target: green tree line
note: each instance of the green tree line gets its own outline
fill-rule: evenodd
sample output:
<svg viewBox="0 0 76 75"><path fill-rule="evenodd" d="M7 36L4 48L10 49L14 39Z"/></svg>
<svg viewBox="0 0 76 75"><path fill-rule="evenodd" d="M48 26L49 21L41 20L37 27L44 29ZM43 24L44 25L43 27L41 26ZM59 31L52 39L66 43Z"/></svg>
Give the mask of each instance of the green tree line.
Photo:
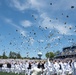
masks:
<svg viewBox="0 0 76 75"><path fill-rule="evenodd" d="M19 51L18 53L10 51L9 55L7 56L5 52L4 51L2 55L0 55L0 58L5 59L9 59L7 58L12 59L24 59L22 58L27 59L25 58L32 59L39 59L36 57L31 57L33 58L27 57L22 57ZM51 58L51 59L55 57L56 55L60 54L60 51L55 51L57 52L48 52L45 54L46 58Z"/></svg>
<svg viewBox="0 0 76 75"><path fill-rule="evenodd" d="M11 58L15 59L18 58L22 58L19 52L18 53L10 51L9 55L8 57L4 51L3 53L0 57L0 58L4 59Z"/></svg>

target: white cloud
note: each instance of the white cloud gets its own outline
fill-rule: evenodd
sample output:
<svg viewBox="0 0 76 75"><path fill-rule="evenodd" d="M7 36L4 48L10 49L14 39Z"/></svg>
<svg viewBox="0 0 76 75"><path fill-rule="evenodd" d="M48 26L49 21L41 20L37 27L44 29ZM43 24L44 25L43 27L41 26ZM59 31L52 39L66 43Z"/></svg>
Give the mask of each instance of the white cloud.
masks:
<svg viewBox="0 0 76 75"><path fill-rule="evenodd" d="M75 6L76 6L76 1L74 0L69 0L71 1L67 0L59 0L55 2L52 8L54 10L70 10L72 5Z"/></svg>
<svg viewBox="0 0 76 75"><path fill-rule="evenodd" d="M30 0L29 2L31 5L31 7L39 11L43 8L46 7L46 2L43 0Z"/></svg>
<svg viewBox="0 0 76 75"><path fill-rule="evenodd" d="M14 23L13 22L12 20L8 18L4 18L4 21L9 24L13 26L18 29L19 33L26 37L27 35L27 31L24 30L19 26Z"/></svg>
<svg viewBox="0 0 76 75"><path fill-rule="evenodd" d="M72 5L75 6L76 6L76 1L74 0L69 0L71 1L67 0L61 0L55 1L57 0L52 1L48 0L21 0L23 1L17 0L10 0L10 5L13 7L17 8L18 10L23 11L27 9L37 10L39 12L44 12L44 11L48 13L50 13L47 11L51 10L51 12L53 12L61 10L70 10ZM50 6L50 2L52 2L53 5Z"/></svg>
<svg viewBox="0 0 76 75"><path fill-rule="evenodd" d="M68 28L64 28L66 27L62 24L58 25L54 27L61 33L59 34L70 35L72 34L70 30ZM69 26L68 24L67 26Z"/></svg>
<svg viewBox="0 0 76 75"><path fill-rule="evenodd" d="M40 39L42 40L38 40L38 42L44 42L44 40Z"/></svg>
<svg viewBox="0 0 76 75"><path fill-rule="evenodd" d="M57 40L57 39L61 39L63 37L61 36L57 36L52 38L47 42L51 41L49 42L53 42Z"/></svg>
<svg viewBox="0 0 76 75"><path fill-rule="evenodd" d="M31 37L29 37L29 42L32 46L35 40Z"/></svg>
<svg viewBox="0 0 76 75"><path fill-rule="evenodd" d="M16 8L21 11L28 9L37 10L38 11L40 15L38 16L40 17L39 21L40 25L44 28L46 27L50 29L53 29L54 28L60 32L60 34L63 34L68 35L72 34L70 30L69 31L68 26L66 29L63 23L57 20L51 18L52 23L51 21L50 23L50 18L48 16L52 15L51 16L53 15L49 14L50 11L49 10L51 10L51 12L57 13L54 11L58 11L61 10L59 11L64 10L62 11L71 9L71 6L74 5L75 7L76 3L75 0L69 0L71 1L65 0L52 1L53 5L51 7L50 5L50 1L38 0L22 0L24 1L16 0L11 0L11 4L10 2L11 6L12 6ZM21 24L22 26L27 27L31 26L32 23L30 21L24 20L26 21L22 21ZM65 25L70 26L68 24ZM45 12L46 14L44 14ZM46 15L47 13L48 15Z"/></svg>
<svg viewBox="0 0 76 75"><path fill-rule="evenodd" d="M66 24L67 27L65 28L64 24L63 23L58 21L58 20L51 19L51 23L50 20L50 18L45 14L41 14L41 21L39 22L40 24L43 28L47 27L49 29L57 29L55 30L59 31L60 34L71 35L72 34L70 30L70 29L67 28L70 26L70 25ZM71 26L72 26L73 25L71 25Z"/></svg>
<svg viewBox="0 0 76 75"><path fill-rule="evenodd" d="M21 35L25 36L26 37L27 36L27 32L21 29L19 31Z"/></svg>
<svg viewBox="0 0 76 75"><path fill-rule="evenodd" d="M7 18L4 18L5 22L10 23L12 23L12 20Z"/></svg>
<svg viewBox="0 0 76 75"><path fill-rule="evenodd" d="M44 42L44 40L40 40L40 42Z"/></svg>
<svg viewBox="0 0 76 75"><path fill-rule="evenodd" d="M29 2L24 0L23 0L22 4L19 0L11 0L10 6L14 7L21 11L22 11L29 8L30 6Z"/></svg>
<svg viewBox="0 0 76 75"><path fill-rule="evenodd" d="M42 9L39 9L45 7L45 4L46 2L42 0L43 1L39 0L22 0L24 1L16 0L10 0L10 6L15 8L21 11L23 11L27 9L30 9L35 10L33 9L40 11ZM43 4L42 5L42 3L43 3Z"/></svg>
<svg viewBox="0 0 76 75"><path fill-rule="evenodd" d="M21 25L24 27L30 27L32 24L30 21L26 20L22 21L21 20Z"/></svg>
<svg viewBox="0 0 76 75"><path fill-rule="evenodd" d="M9 24L19 29L20 29L20 27L14 23L13 22L12 20L8 18L4 18L4 21Z"/></svg>

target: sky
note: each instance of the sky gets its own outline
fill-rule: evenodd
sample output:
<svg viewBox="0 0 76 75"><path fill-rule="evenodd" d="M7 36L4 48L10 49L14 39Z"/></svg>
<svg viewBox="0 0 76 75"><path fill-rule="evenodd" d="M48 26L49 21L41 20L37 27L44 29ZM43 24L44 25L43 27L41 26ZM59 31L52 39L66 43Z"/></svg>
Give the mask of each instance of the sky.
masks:
<svg viewBox="0 0 76 75"><path fill-rule="evenodd" d="M6 55L8 55L10 51L17 52L17 53L20 52L21 56L26 57L28 52L29 57L38 57L38 52L42 52L42 58L46 58L45 55L47 52L51 52L62 51L63 48L69 46L76 45L76 0L0 0L0 54L1 56L4 51L6 52Z"/></svg>

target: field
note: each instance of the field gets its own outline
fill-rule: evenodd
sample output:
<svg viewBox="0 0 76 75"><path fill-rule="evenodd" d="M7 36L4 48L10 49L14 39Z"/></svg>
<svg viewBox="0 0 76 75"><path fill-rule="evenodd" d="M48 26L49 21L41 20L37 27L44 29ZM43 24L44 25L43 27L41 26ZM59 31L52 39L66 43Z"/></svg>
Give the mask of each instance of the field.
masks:
<svg viewBox="0 0 76 75"><path fill-rule="evenodd" d="M25 75L23 74L18 74L10 73L0 72L0 75Z"/></svg>
<svg viewBox="0 0 76 75"><path fill-rule="evenodd" d="M12 73L0 72L0 75L26 75L24 74L18 74ZM71 73L70 75L72 75Z"/></svg>

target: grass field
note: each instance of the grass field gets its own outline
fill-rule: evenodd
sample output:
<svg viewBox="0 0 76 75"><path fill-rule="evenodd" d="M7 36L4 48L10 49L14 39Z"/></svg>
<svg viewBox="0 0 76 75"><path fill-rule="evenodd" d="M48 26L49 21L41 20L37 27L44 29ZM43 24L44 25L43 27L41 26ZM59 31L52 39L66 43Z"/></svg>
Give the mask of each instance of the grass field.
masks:
<svg viewBox="0 0 76 75"><path fill-rule="evenodd" d="M0 72L0 75L25 75L23 74L18 74L10 73Z"/></svg>
<svg viewBox="0 0 76 75"><path fill-rule="evenodd" d="M0 75L26 75L24 74L18 74L10 73L0 72ZM70 75L72 75L71 73Z"/></svg>

